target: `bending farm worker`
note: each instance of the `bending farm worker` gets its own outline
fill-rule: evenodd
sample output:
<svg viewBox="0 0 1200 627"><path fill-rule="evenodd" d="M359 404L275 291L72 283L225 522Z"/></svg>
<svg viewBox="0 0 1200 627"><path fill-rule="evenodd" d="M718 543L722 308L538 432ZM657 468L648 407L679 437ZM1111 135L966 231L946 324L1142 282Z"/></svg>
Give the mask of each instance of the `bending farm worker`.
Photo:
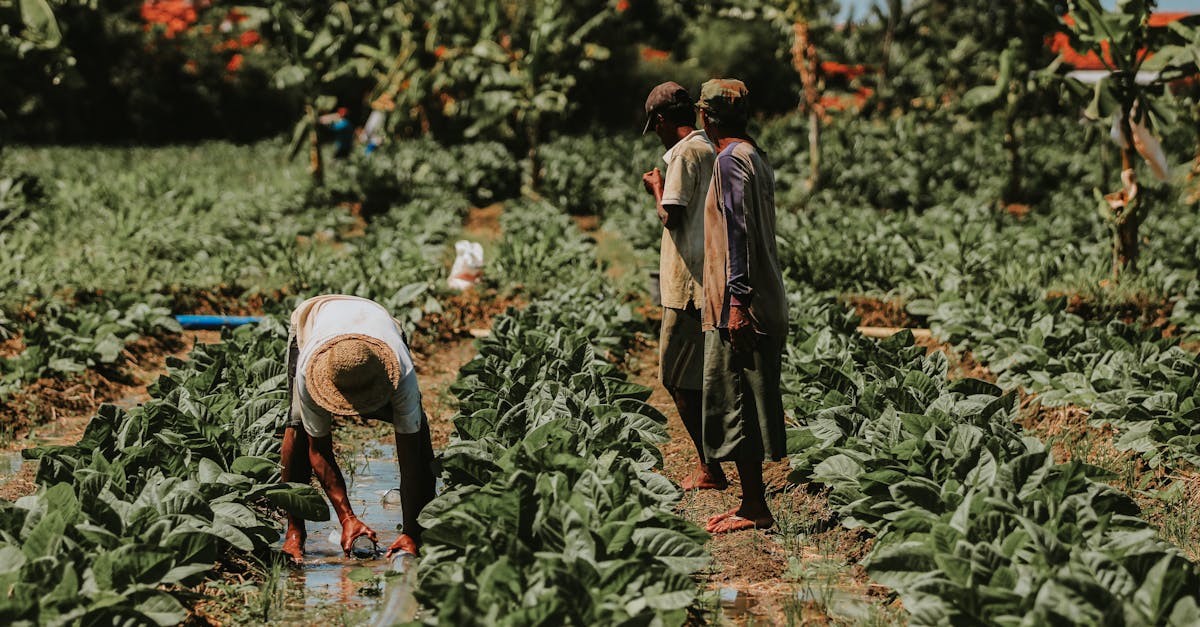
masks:
<svg viewBox="0 0 1200 627"><path fill-rule="evenodd" d="M282 442L282 481L308 483L314 474L327 494L342 527L341 547L348 555L355 539L364 535L376 542L377 533L357 518L352 510L343 475L334 458L332 437L333 417L354 415L392 422L400 473L404 532L391 546L387 555L400 551L416 552L423 531L416 520L421 510L434 498L433 448L412 361L401 328L386 309L373 301L352 296L326 295L303 301L291 315L287 364L289 381L290 411ZM306 536L303 520L289 513L283 551L297 561L303 559Z"/></svg>
<svg viewBox="0 0 1200 627"><path fill-rule="evenodd" d="M699 107L703 128L718 150L713 178L706 200L702 327L704 331L703 405L704 454L709 461L735 461L743 488L741 506L710 518L706 527L710 534L771 527L775 522L766 502L762 470L763 460L781 460L787 451L780 381L782 354L788 328L787 300L777 253L773 173L765 157L745 130L749 115L746 86L739 80L714 79L702 85Z"/></svg>
<svg viewBox="0 0 1200 627"><path fill-rule="evenodd" d="M674 82L665 82L653 88L645 103L647 118L644 134L653 130L667 151L663 157L666 167L665 175L657 167L643 175L643 185L655 199L657 214L663 226L659 273L663 314L660 338L660 372L663 385L671 395L697 452L697 467L680 485L685 489L724 489L728 483L719 463L708 463L702 442L702 385L704 344L700 309L704 297L701 283L704 259L704 204L712 178L715 150L704 131L695 129L696 113L693 101L685 88Z"/></svg>

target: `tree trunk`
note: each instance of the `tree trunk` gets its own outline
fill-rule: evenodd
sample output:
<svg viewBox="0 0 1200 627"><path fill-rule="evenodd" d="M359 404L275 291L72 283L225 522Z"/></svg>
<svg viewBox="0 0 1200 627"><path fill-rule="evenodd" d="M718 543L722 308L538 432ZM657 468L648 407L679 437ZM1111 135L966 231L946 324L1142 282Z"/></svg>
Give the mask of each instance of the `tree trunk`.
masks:
<svg viewBox="0 0 1200 627"><path fill-rule="evenodd" d="M1113 279L1118 281L1122 274L1134 274L1137 270L1137 264L1140 251L1139 228L1144 214L1141 206L1136 179L1133 175L1137 157L1134 145L1131 122L1132 107L1123 107L1120 128L1125 142L1121 149L1122 169L1122 190L1118 193L1123 196L1123 205L1111 207L1114 239L1113 246Z"/></svg>
<svg viewBox="0 0 1200 627"><path fill-rule="evenodd" d="M536 116L530 123L526 129L528 146L527 157L529 166L528 177L530 190L536 191L540 184L540 164L538 152L538 139L539 135L538 122Z"/></svg>
<svg viewBox="0 0 1200 627"><path fill-rule="evenodd" d="M1007 205L1022 201L1021 176L1022 160L1020 150L1020 145L1017 135L1017 119L1015 111L1010 107L1006 112L1005 119L1005 129L1003 141L1003 147L1007 156L1007 179L1002 195L1002 200Z"/></svg>
<svg viewBox="0 0 1200 627"><path fill-rule="evenodd" d="M315 106L309 104L308 111L310 122L310 171L312 179L312 184L316 187L322 187L324 184L324 171L319 138L319 120Z"/></svg>
<svg viewBox="0 0 1200 627"><path fill-rule="evenodd" d="M810 174L805 186L810 193L816 190L820 182L822 150L821 145L821 123L820 114L814 109L809 110L809 152Z"/></svg>
<svg viewBox="0 0 1200 627"><path fill-rule="evenodd" d="M1198 102L1194 108L1193 115L1193 120L1197 122L1196 125L1197 134L1196 141L1196 156L1190 173L1188 179L1193 182L1193 190L1187 202L1195 202L1200 201L1200 102Z"/></svg>
<svg viewBox="0 0 1200 627"><path fill-rule="evenodd" d="M794 38L792 50L793 63L800 76L804 97L803 107L809 114L809 136L810 172L805 187L810 193L816 191L820 181L821 150L820 139L821 135L820 131L821 119L824 113L821 106L821 84L819 58L816 46L811 37L810 25L806 19L800 19L793 24Z"/></svg>

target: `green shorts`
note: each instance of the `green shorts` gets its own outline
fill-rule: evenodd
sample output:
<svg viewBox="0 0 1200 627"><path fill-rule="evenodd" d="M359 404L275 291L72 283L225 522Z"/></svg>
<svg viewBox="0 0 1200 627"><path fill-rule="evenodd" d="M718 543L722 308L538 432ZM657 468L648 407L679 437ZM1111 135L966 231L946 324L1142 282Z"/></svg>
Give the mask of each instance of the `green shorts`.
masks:
<svg viewBox="0 0 1200 627"><path fill-rule="evenodd" d="M786 436L780 378L784 338L758 335L755 349L746 355L733 352L727 329L704 332L703 419L703 440L706 459L713 461L733 461L744 455L775 461L781 460L786 454Z"/></svg>
<svg viewBox="0 0 1200 627"><path fill-rule="evenodd" d="M702 389L704 342L700 312L697 308L677 309L664 307L660 339L660 367L662 383L668 390L679 389L698 391Z"/></svg>

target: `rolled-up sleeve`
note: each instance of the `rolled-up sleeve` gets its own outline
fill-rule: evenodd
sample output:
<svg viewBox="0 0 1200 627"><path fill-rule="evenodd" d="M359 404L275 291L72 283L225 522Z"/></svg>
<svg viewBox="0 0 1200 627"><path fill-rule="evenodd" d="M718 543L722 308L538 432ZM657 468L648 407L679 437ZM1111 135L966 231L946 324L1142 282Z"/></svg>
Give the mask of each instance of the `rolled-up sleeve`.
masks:
<svg viewBox="0 0 1200 627"><path fill-rule="evenodd" d="M699 165L694 158L689 158L687 151L681 150L673 155L667 166L667 170L664 176L662 205L686 206L690 203L699 173Z"/></svg>
<svg viewBox="0 0 1200 627"><path fill-rule="evenodd" d="M724 208L728 247L727 290L729 297L729 304L733 306L748 306L753 296L749 278L749 243L745 205L745 186L749 173L741 160L729 153L723 153L717 159L717 168L721 193L721 201Z"/></svg>

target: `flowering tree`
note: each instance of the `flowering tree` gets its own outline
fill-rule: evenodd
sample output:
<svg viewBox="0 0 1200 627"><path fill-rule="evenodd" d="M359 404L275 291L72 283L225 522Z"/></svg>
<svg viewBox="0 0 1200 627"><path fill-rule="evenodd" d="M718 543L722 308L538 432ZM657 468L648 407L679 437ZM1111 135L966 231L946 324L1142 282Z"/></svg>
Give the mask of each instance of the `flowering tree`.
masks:
<svg viewBox="0 0 1200 627"><path fill-rule="evenodd" d="M581 78L609 58L609 47L620 39L619 17L629 6L624 0L468 0L453 2L441 0L407 0L401 13L426 16L422 28L423 47L416 50L410 38L407 45L395 45L404 70L390 75L391 85L405 84L424 100L425 108L445 120L460 121L464 137L490 137L523 148L528 160L528 182L536 187L540 169L536 151L550 128L575 108L570 92Z"/></svg>
<svg viewBox="0 0 1200 627"><path fill-rule="evenodd" d="M377 58L363 52L359 47L370 48L378 42L380 32L387 27L395 10L391 3L380 0L368 0L311 2L307 0L276 0L268 4L242 9L257 22L261 22L262 29L283 54L286 62L275 74L275 86L285 89L296 88L305 96L305 113L293 130L292 155L298 153L306 143L309 147L311 175L315 186L324 184L324 167L318 135L320 110L332 108L337 102L331 90L334 83L344 77L368 77Z"/></svg>

